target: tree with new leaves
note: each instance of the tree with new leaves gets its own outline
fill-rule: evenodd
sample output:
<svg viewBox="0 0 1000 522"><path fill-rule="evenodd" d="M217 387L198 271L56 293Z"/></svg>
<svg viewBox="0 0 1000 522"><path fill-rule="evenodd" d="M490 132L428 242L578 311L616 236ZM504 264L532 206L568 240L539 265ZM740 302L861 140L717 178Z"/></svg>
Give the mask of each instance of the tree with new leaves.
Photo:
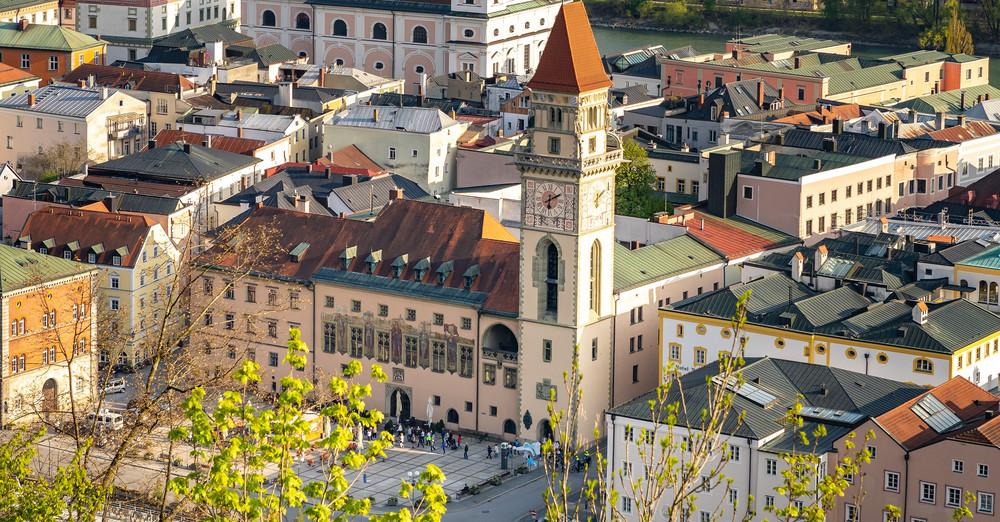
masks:
<svg viewBox="0 0 1000 522"><path fill-rule="evenodd" d="M649 161L648 155L643 147L631 139L625 139L623 143L623 154L625 161L617 168L615 177L616 199L616 214L643 218L648 220L654 213L666 210L665 200L655 192L656 178L656 173Z"/></svg>
<svg viewBox="0 0 1000 522"><path fill-rule="evenodd" d="M372 507L369 498L355 498L349 491L371 462L386 456L384 451L392 446L393 435L384 431L361 448L356 437L360 429L378 430L384 420L381 412L366 409L364 400L371 394L371 385L353 382L363 371L360 362L352 361L339 377L332 377L327 384L333 399L322 407L320 415L331 431L314 445L329 456L322 468L323 480L304 483L293 468L295 454L311 449L307 434L313 429L306 419L305 400L314 387L309 381L294 375L308 364L308 349L301 340L299 330L292 328L286 358L290 373L281 379L281 391L273 407L254 407L246 398L251 385L260 380L259 365L246 360L235 374L238 390L226 391L212 412L204 406L205 390L197 387L184 402L185 415L190 421L190 427L177 427L170 434L175 444L192 443L191 457L208 465L208 469L172 479L169 490L187 501L199 517L213 520L280 521L293 508L299 509L309 521L343 520L369 514ZM438 521L444 513L447 499L441 486L445 475L436 467L429 464L414 483L402 483L399 496L411 501L397 512L370 517L379 521ZM370 371L371 382L383 382L387 376L377 364ZM267 477L268 468L276 468L276 478L271 482Z"/></svg>
<svg viewBox="0 0 1000 522"><path fill-rule="evenodd" d="M949 20L946 26L944 48L945 52L950 53L956 53L973 54L975 51L971 33L967 29L964 22L958 0L947 0L945 7L949 14Z"/></svg>
<svg viewBox="0 0 1000 522"><path fill-rule="evenodd" d="M22 175L30 179L37 179L41 181L49 181L58 179L64 176L75 175L80 173L89 160L86 144L83 140L74 142L68 141L60 141L48 145L38 153L20 160Z"/></svg>

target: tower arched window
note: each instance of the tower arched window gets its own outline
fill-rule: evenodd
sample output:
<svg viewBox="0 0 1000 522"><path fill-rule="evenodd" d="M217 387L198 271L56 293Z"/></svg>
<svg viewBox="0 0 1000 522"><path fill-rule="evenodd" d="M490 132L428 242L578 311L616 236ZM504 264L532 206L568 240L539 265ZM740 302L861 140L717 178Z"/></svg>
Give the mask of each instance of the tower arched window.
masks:
<svg viewBox="0 0 1000 522"><path fill-rule="evenodd" d="M995 282L990 283L989 290L989 304L994 305L998 304L998 284Z"/></svg>
<svg viewBox="0 0 1000 522"><path fill-rule="evenodd" d="M381 23L375 23L372 29L372 38L378 40L387 40L387 29L385 25Z"/></svg>
<svg viewBox="0 0 1000 522"><path fill-rule="evenodd" d="M346 23L343 19L339 19L334 22L333 27L333 36L339 36L344 37L348 36L348 28Z"/></svg>
<svg viewBox="0 0 1000 522"><path fill-rule="evenodd" d="M428 36L427 29L422 26L417 26L413 28L412 35L412 42L426 44L428 41Z"/></svg>
<svg viewBox="0 0 1000 522"><path fill-rule="evenodd" d="M269 10L265 10L262 14L261 26L274 27L276 26L276 17L274 12Z"/></svg>
<svg viewBox="0 0 1000 522"><path fill-rule="evenodd" d="M296 29L310 29L310 20L309 16L305 13L299 13L296 17L295 25Z"/></svg>
<svg viewBox="0 0 1000 522"><path fill-rule="evenodd" d="M981 303L987 303L988 299L988 285L986 281L980 281L978 287L979 291L978 292L978 301Z"/></svg>
<svg viewBox="0 0 1000 522"><path fill-rule="evenodd" d="M590 268L590 309L596 314L600 314L600 297L601 247L599 241L595 240L592 246L590 259L591 263Z"/></svg>
<svg viewBox="0 0 1000 522"><path fill-rule="evenodd" d="M545 289L546 293L545 300L545 313L555 315L558 311L558 290L559 268L559 255L558 248L555 243L549 242L546 251L546 268Z"/></svg>

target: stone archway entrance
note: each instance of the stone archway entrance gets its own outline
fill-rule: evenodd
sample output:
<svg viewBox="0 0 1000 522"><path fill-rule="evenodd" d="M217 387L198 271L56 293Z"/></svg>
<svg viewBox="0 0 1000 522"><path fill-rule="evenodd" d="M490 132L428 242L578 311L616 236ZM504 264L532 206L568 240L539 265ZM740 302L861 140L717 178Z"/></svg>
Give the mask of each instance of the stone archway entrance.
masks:
<svg viewBox="0 0 1000 522"><path fill-rule="evenodd" d="M402 389L396 388L391 392L389 399L389 416L403 420L407 419L411 417L411 402L409 393Z"/></svg>
<svg viewBox="0 0 1000 522"><path fill-rule="evenodd" d="M545 419L540 422L538 426L538 441L552 440L554 435L551 425L548 419Z"/></svg>
<svg viewBox="0 0 1000 522"><path fill-rule="evenodd" d="M44 382L42 389L42 412L50 412L58 409L58 387L57 382L52 378L50 378Z"/></svg>

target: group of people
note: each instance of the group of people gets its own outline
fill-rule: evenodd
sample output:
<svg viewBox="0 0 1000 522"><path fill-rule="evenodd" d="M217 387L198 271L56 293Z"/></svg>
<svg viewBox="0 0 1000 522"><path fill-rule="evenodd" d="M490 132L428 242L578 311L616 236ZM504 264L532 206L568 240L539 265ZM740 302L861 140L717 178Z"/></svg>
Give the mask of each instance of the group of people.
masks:
<svg viewBox="0 0 1000 522"><path fill-rule="evenodd" d="M397 443L399 448L403 448L408 441L412 449L423 448L429 448L433 450L440 446L442 454L446 454L449 449L453 451L461 449L464 449L464 458L468 460L468 454L469 448L468 444L462 445L462 433L452 433L445 431L438 435L428 427L413 425L405 426L401 425L397 427L396 437ZM435 441L439 441L438 445Z"/></svg>

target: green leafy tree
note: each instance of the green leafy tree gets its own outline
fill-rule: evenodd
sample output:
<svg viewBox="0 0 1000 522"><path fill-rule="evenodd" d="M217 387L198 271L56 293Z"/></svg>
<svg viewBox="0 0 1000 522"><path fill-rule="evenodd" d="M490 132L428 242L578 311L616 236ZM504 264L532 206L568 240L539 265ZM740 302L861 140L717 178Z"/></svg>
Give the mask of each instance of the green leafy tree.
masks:
<svg viewBox="0 0 1000 522"><path fill-rule="evenodd" d="M100 486L91 482L81 464L82 452L78 450L69 462L57 468L50 478L35 472L33 466L38 455L37 448L45 431L31 432L19 430L13 432L0 447L0 500L0 520L23 522L53 522L67 520L93 520L103 504L105 493Z"/></svg>
<svg viewBox="0 0 1000 522"><path fill-rule="evenodd" d="M633 140L628 139L623 142L623 154L626 161L617 168L615 177L616 189L616 214L645 218L650 218L654 213L664 211L666 207L663 200L654 190L656 179L655 171L649 161L645 149Z"/></svg>
<svg viewBox="0 0 1000 522"><path fill-rule="evenodd" d="M308 434L315 428L307 421L306 400L313 385L293 372L306 367L308 351L297 329L291 329L285 361L289 366L289 374L281 379L281 391L273 408L257 408L246 400L251 388L260 380L259 365L247 360L235 374L240 390L225 392L212 412L205 409L205 390L197 387L182 405L191 426L172 429L171 439L176 445L192 443L191 457L208 466L206 471L197 470L169 481L169 490L192 504L197 515L210 520L280 521L291 508L300 509L308 520L343 520L370 514L371 499L353 497L349 491L370 463L385 456L385 450L392 445L393 435L384 431L374 440L365 442L363 450L357 437L362 429L377 430L384 420L381 412L366 409L364 401L371 394L371 385L353 382L362 372L361 364L354 360L344 369L342 377L332 377L327 385L332 398L319 413L330 432L314 445L326 454L322 480L304 483L293 468L295 454L309 449ZM447 498L441 485L445 477L438 467L428 465L415 482L401 484L399 497L410 501L396 512L370 517L380 521L437 521L444 515ZM382 382L387 377L377 364L370 371L371 381ZM274 480L268 480L268 470L276 470Z"/></svg>
<svg viewBox="0 0 1000 522"><path fill-rule="evenodd" d="M945 52L952 53L960 53L971 54L975 52L972 36L965 25L958 0L948 0L945 5L946 9L949 14L949 21L946 28L945 35Z"/></svg>

